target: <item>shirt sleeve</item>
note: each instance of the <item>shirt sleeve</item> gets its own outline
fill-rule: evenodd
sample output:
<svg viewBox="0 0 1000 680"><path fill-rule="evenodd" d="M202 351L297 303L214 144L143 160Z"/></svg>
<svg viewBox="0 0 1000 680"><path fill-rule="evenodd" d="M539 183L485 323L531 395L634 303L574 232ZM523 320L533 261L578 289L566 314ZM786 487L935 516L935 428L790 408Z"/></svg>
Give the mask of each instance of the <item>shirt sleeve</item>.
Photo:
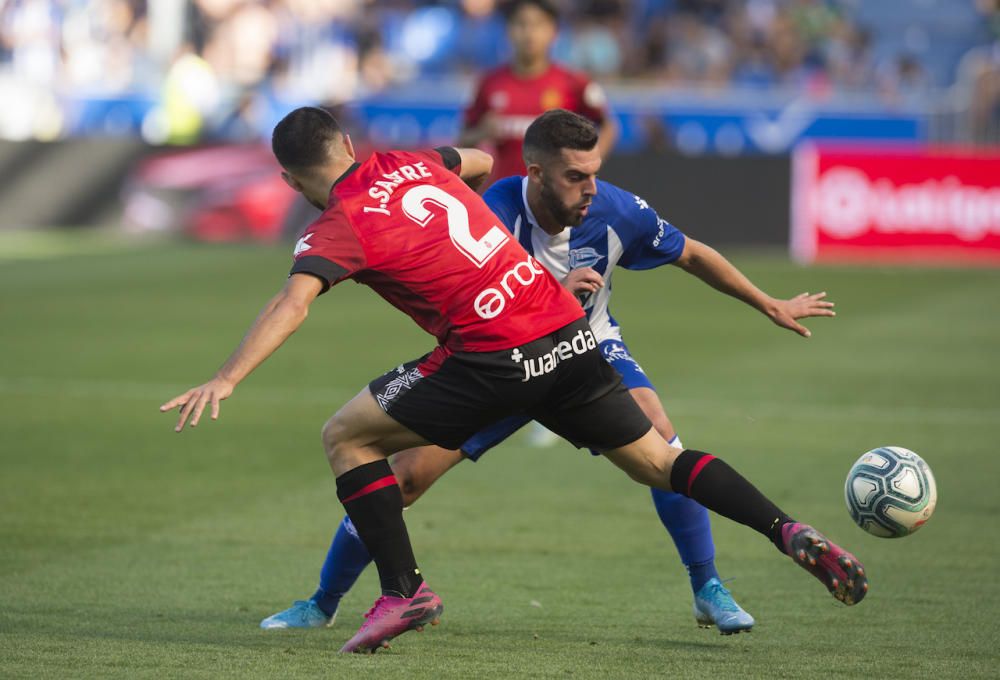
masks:
<svg viewBox="0 0 1000 680"><path fill-rule="evenodd" d="M457 175L461 176L462 161L461 157L456 148L448 146L441 146L433 149L410 152L423 159L444 167Z"/></svg>
<svg viewBox="0 0 1000 680"><path fill-rule="evenodd" d="M644 270L675 262L683 254L686 238L684 234L658 215L643 199L622 190L623 202L628 201L624 209L620 210L622 230L616 229L620 234L624 232L624 252L618 263L626 269Z"/></svg>
<svg viewBox="0 0 1000 680"><path fill-rule="evenodd" d="M302 273L314 276L321 280L323 287L321 294L326 292L334 285L352 276L365 267L365 253L345 215L324 215L309 227L296 244L293 254L294 263L289 275Z"/></svg>

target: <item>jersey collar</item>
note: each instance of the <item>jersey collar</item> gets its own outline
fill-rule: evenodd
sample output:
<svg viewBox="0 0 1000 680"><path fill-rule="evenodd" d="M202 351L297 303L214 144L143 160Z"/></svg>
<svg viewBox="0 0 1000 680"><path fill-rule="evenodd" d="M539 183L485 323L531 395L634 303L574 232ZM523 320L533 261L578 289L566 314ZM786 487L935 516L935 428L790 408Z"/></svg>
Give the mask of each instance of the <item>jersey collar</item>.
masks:
<svg viewBox="0 0 1000 680"><path fill-rule="evenodd" d="M528 221L532 226L540 228L539 224L532 211L529 205L527 197L527 191L529 179L526 175L522 179L522 184L521 193L523 206L525 215Z"/></svg>
<svg viewBox="0 0 1000 680"><path fill-rule="evenodd" d="M564 227L562 231L555 235L551 235L542 228L531 210L527 197L527 193L529 178L525 175L522 180L521 196L525 215L530 225L535 227L551 241L569 237L572 227Z"/></svg>
<svg viewBox="0 0 1000 680"><path fill-rule="evenodd" d="M330 196L332 199L332 195L338 184L344 180L356 170L361 165L356 161L336 179L331 186L330 192Z"/></svg>
<svg viewBox="0 0 1000 680"><path fill-rule="evenodd" d="M550 61L544 71L534 76L526 76L522 75L515 70L513 62L509 62L507 65L507 69L509 76L516 80L523 82L535 82L550 76L554 70L555 64Z"/></svg>

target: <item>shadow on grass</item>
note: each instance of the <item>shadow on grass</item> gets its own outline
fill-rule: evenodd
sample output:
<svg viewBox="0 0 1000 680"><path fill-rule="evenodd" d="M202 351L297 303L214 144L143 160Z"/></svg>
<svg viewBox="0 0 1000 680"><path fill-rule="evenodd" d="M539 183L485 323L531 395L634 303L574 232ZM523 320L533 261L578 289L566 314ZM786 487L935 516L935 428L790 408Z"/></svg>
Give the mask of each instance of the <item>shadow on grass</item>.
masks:
<svg viewBox="0 0 1000 680"><path fill-rule="evenodd" d="M255 614L231 609L214 613L203 610L163 612L152 612L136 607L117 607L107 610L60 606L42 609L8 608L0 622L0 627L23 640L43 636L51 643L89 640L171 645L224 646L228 648L289 653L299 650L305 653L335 651L354 631L354 623L339 625L334 629L263 631L258 626L259 620ZM661 651L668 650L728 653L729 640L710 631L703 631L712 641L698 641L648 635L637 636L627 630L574 626L569 618L564 625L528 626L515 623L503 626L478 625L474 628L462 628L458 622L435 627L412 642L452 651L477 649L482 647L529 650L533 647L592 648L596 651L607 650Z"/></svg>

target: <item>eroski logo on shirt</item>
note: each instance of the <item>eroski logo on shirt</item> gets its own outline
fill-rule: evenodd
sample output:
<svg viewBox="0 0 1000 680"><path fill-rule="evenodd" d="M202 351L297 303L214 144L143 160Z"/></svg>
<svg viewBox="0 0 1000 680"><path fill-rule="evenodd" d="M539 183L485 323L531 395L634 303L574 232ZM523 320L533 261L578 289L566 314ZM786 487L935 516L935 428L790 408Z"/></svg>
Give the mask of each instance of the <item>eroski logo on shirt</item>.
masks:
<svg viewBox="0 0 1000 680"><path fill-rule="evenodd" d="M517 263L501 276L498 287L490 287L480 292L474 300L474 308L478 316L484 319L492 319L499 315L504 309L508 300L513 300L518 290L531 285L541 276L545 274L545 270L529 255L525 260ZM512 282L519 284L517 289L512 286Z"/></svg>
<svg viewBox="0 0 1000 680"><path fill-rule="evenodd" d="M667 224L665 220L659 217L658 222L658 232L652 243L653 247L658 247L663 239L665 232L665 225Z"/></svg>
<svg viewBox="0 0 1000 680"><path fill-rule="evenodd" d="M303 252L310 250L313 247L307 242L315 233L308 233L299 239L294 248L293 257L296 257Z"/></svg>
<svg viewBox="0 0 1000 680"><path fill-rule="evenodd" d="M575 249L569 251L569 265L570 269L574 269L588 267L592 267L606 256L599 254L595 248L591 247L583 247Z"/></svg>
<svg viewBox="0 0 1000 680"><path fill-rule="evenodd" d="M535 118L534 116L508 115L498 115L496 121L498 130L497 137L500 139L523 139L526 132Z"/></svg>
<svg viewBox="0 0 1000 680"><path fill-rule="evenodd" d="M518 347L511 352L511 360L522 365L524 369L524 377L521 382L527 382L532 378L551 373L559 363L585 353L596 348L596 340L591 330L580 330L568 341L562 341L549 352L538 357L526 359Z"/></svg>

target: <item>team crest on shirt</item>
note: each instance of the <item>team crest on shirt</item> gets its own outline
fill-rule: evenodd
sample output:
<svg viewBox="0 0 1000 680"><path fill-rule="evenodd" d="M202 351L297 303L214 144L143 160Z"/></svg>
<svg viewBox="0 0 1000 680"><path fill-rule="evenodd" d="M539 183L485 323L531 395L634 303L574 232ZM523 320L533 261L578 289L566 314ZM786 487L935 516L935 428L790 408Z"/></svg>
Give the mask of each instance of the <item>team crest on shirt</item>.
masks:
<svg viewBox="0 0 1000 680"><path fill-rule="evenodd" d="M601 260L606 257L597 252L597 250L591 247L583 247L581 248L573 249L569 251L569 265L570 269L574 269L594 266Z"/></svg>
<svg viewBox="0 0 1000 680"><path fill-rule="evenodd" d="M548 88L542 92L540 99L540 105L543 110L547 110L559 108L563 107L563 97L560 91L554 88Z"/></svg>

